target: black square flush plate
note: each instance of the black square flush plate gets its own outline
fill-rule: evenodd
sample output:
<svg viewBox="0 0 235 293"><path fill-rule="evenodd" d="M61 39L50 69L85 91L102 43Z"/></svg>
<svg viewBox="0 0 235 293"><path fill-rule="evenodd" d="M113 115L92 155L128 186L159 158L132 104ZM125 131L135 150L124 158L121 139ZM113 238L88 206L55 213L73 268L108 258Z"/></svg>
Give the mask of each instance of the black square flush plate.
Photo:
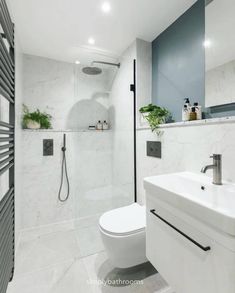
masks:
<svg viewBox="0 0 235 293"><path fill-rule="evenodd" d="M162 157L161 150L161 142L157 141L147 141L147 156L156 157L156 158L160 158Z"/></svg>

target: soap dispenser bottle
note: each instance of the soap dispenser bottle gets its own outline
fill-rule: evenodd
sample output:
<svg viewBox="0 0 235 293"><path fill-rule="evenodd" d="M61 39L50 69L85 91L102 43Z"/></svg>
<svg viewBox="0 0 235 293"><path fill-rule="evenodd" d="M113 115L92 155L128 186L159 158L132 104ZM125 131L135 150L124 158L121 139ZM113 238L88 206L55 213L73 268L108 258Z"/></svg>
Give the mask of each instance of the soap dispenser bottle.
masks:
<svg viewBox="0 0 235 293"><path fill-rule="evenodd" d="M184 104L186 105L189 110L190 110L191 105L190 102L189 98L186 98L184 99L185 103Z"/></svg>
<svg viewBox="0 0 235 293"><path fill-rule="evenodd" d="M103 126L100 120L99 120L96 126L96 130L102 130L103 128Z"/></svg>
<svg viewBox="0 0 235 293"><path fill-rule="evenodd" d="M188 121L189 119L189 111L187 106L186 103L183 107L182 112L182 121Z"/></svg>
<svg viewBox="0 0 235 293"><path fill-rule="evenodd" d="M191 111L191 107L189 98L185 98L184 101L185 101L184 104L182 111L182 121L189 121L189 116Z"/></svg>
<svg viewBox="0 0 235 293"><path fill-rule="evenodd" d="M109 128L109 126L106 120L104 120L103 125L103 130L108 130Z"/></svg>
<svg viewBox="0 0 235 293"><path fill-rule="evenodd" d="M189 115L189 121L197 120L197 116L196 109L195 107L191 107L191 111Z"/></svg>

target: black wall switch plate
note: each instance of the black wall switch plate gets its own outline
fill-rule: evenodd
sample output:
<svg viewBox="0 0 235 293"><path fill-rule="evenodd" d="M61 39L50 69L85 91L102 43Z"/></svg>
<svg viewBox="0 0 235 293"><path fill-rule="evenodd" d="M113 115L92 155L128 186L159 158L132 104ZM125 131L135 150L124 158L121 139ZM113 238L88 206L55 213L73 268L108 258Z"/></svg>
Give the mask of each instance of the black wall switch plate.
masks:
<svg viewBox="0 0 235 293"><path fill-rule="evenodd" d="M43 139L43 156L53 156L53 139Z"/></svg>
<svg viewBox="0 0 235 293"><path fill-rule="evenodd" d="M155 157L157 158L161 158L161 142L157 141L147 141L147 156Z"/></svg>

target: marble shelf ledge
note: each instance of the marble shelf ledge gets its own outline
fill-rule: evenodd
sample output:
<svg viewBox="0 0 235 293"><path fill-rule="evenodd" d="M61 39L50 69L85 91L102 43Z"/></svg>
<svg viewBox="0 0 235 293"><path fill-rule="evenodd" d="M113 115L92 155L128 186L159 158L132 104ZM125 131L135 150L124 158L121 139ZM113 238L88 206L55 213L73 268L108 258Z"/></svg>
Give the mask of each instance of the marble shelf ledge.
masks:
<svg viewBox="0 0 235 293"><path fill-rule="evenodd" d="M206 119L193 121L179 122L163 124L162 123L159 127L160 129L178 127L196 126L207 125L220 124L231 123L235 123L235 116L230 116L232 117L213 118ZM147 130L151 128L148 126L140 126L136 129L139 130Z"/></svg>
<svg viewBox="0 0 235 293"><path fill-rule="evenodd" d="M56 132L63 133L76 132L74 133L81 132L85 132L100 133L113 131L111 129L105 130L96 130L80 129L39 129L35 130L31 129L21 129L25 132L34 132L32 133L41 132L54 132L52 133Z"/></svg>

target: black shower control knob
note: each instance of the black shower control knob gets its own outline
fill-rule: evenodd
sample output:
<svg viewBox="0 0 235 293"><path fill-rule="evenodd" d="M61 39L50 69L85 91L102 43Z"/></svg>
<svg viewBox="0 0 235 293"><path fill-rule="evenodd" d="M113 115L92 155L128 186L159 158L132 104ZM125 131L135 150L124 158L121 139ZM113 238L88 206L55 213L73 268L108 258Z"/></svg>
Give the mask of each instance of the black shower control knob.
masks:
<svg viewBox="0 0 235 293"><path fill-rule="evenodd" d="M53 148L54 142L53 144L53 139L43 139L43 156L53 156L53 150L54 146Z"/></svg>

